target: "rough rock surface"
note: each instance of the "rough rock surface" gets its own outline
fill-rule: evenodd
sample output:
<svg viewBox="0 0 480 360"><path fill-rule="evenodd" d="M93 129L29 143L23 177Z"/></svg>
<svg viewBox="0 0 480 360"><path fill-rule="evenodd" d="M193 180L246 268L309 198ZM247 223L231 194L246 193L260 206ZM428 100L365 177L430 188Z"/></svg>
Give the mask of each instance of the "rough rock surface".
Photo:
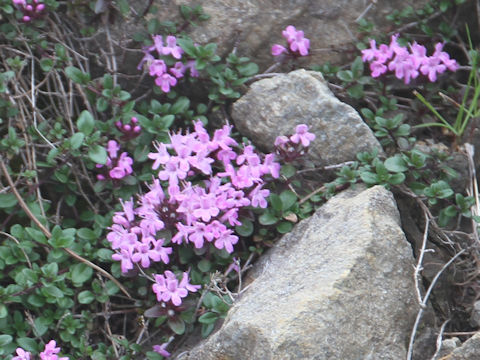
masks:
<svg viewBox="0 0 480 360"><path fill-rule="evenodd" d="M236 48L239 55L248 56L265 68L272 64L271 47L274 43L284 43L281 32L287 25L294 25L305 32L305 37L312 39L312 55L306 60L311 63L318 64L328 61L340 61L345 57L346 49L355 49L357 25L355 21L363 12L365 18L373 22L380 31L392 32L392 23L386 20L385 16L396 10L401 10L409 5L418 8L425 4L428 0L407 0L400 2L396 0L371 1L365 0L264 0L260 1L242 0L204 0L196 3L201 4L207 14L211 15L210 19L189 30L189 35L198 43L214 42L218 44L219 53L223 55ZM178 12L178 5L192 5L192 0L154 0L153 4L161 10L157 16L162 20L172 20ZM137 9L143 9L148 0L141 0Z"/></svg>
<svg viewBox="0 0 480 360"><path fill-rule="evenodd" d="M399 215L392 194L382 187L378 186L367 190L347 191L331 199L310 218L298 224L292 232L284 236L258 263L251 274L254 279L249 288L230 311L222 327L202 344L177 358L183 360L224 360L315 359L342 360L349 359L396 360L405 358L408 339L417 310L412 272L413 268L412 252L399 225Z"/></svg>
<svg viewBox="0 0 480 360"><path fill-rule="evenodd" d="M466 341L459 347L456 348L451 354L437 359L440 360L480 360L480 332L479 332Z"/></svg>
<svg viewBox="0 0 480 360"><path fill-rule="evenodd" d="M255 82L251 86L248 92L233 104L232 116L237 128L257 146L268 152L272 151L275 138L279 135L294 133L296 125L303 123L310 125L310 131L316 134L316 140L310 145L309 156L317 164L323 165L339 163L355 159L357 152L381 147L372 132L353 108L337 99L329 89L321 73L302 69Z"/></svg>

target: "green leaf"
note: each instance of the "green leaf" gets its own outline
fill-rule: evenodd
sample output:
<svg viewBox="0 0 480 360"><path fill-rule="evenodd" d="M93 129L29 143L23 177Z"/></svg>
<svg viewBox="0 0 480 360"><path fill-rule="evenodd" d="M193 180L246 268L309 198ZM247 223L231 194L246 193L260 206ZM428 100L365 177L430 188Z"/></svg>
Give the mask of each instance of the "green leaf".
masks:
<svg viewBox="0 0 480 360"><path fill-rule="evenodd" d="M273 210L277 213L281 213L283 206L282 200L277 194L271 193L268 199L269 204L272 206Z"/></svg>
<svg viewBox="0 0 480 360"><path fill-rule="evenodd" d="M364 97L364 94L363 85L358 83L354 85L347 88L347 92L349 96L355 99L359 99Z"/></svg>
<svg viewBox="0 0 480 360"><path fill-rule="evenodd" d="M40 336L44 335L48 330L50 323L51 325L51 320L48 319L44 317L37 317L34 322L37 335Z"/></svg>
<svg viewBox="0 0 480 360"><path fill-rule="evenodd" d="M8 314L8 310L6 306L7 305L1 304L0 305L0 319L5 318ZM2 345L1 342L1 337L0 340L0 346Z"/></svg>
<svg viewBox="0 0 480 360"><path fill-rule="evenodd" d="M293 177L296 173L297 170L296 170L295 166L294 166L290 164L283 164L281 168L281 174L287 178L287 179Z"/></svg>
<svg viewBox="0 0 480 360"><path fill-rule="evenodd" d="M102 112L108 109L109 103L103 96L101 96L97 98L96 103L96 107L97 111Z"/></svg>
<svg viewBox="0 0 480 360"><path fill-rule="evenodd" d="M98 164L106 164L107 160L107 152L105 148L99 145L93 145L89 150L88 155L90 159L94 162Z"/></svg>
<svg viewBox="0 0 480 360"><path fill-rule="evenodd" d="M77 126L80 131L87 136L91 134L94 128L95 122L93 117L88 110L84 110L80 115L77 121Z"/></svg>
<svg viewBox="0 0 480 360"><path fill-rule="evenodd" d="M359 56L357 56L353 62L351 66L351 70L352 72L353 78L357 79L358 78L363 74L364 70L364 65L361 57Z"/></svg>
<svg viewBox="0 0 480 360"><path fill-rule="evenodd" d="M16 205L17 204L17 200L14 194L10 193L1 193L0 196L0 208L10 208Z"/></svg>
<svg viewBox="0 0 480 360"><path fill-rule="evenodd" d="M12 342L13 339L12 336L5 334L1 335L0 336L0 347L2 347Z"/></svg>
<svg viewBox="0 0 480 360"><path fill-rule="evenodd" d="M78 299L79 303L84 304L88 304L95 300L95 295L90 291L87 290L83 291L78 294Z"/></svg>
<svg viewBox="0 0 480 360"><path fill-rule="evenodd" d="M403 173L398 173L393 175L389 178L388 182L393 185L398 185L402 183L405 179L405 174Z"/></svg>
<svg viewBox="0 0 480 360"><path fill-rule="evenodd" d="M84 133L78 132L77 131L70 139L70 144L72 149L78 149L83 143L85 137Z"/></svg>
<svg viewBox="0 0 480 360"><path fill-rule="evenodd" d="M254 228L253 224L250 220L246 219L242 219L241 221L241 225L235 227L235 230L238 235L245 237L251 236L253 232Z"/></svg>
<svg viewBox="0 0 480 360"><path fill-rule="evenodd" d="M388 170L392 172L404 172L408 170L408 167L406 162L400 155L396 155L394 156L389 158L385 160L384 164L387 169Z"/></svg>
<svg viewBox="0 0 480 360"><path fill-rule="evenodd" d="M83 263L79 263L72 266L70 270L71 278L75 285L80 285L87 281L92 277L93 273L93 269L87 265Z"/></svg>
<svg viewBox="0 0 480 360"><path fill-rule="evenodd" d="M198 264L198 269L204 273L209 272L212 266L211 262L205 259L202 259Z"/></svg>
<svg viewBox="0 0 480 360"><path fill-rule="evenodd" d="M219 314L212 312L207 312L205 313L199 317L198 321L203 324L211 324L215 323L218 319L219 318Z"/></svg>
<svg viewBox="0 0 480 360"><path fill-rule="evenodd" d="M64 297L64 293L57 287L53 285L46 285L48 286L44 286L41 290L44 295L59 299Z"/></svg>
<svg viewBox="0 0 480 360"><path fill-rule="evenodd" d="M245 64L242 64L237 66L237 70L240 74L240 75L249 77L254 75L258 73L259 69L258 65L254 63L249 63Z"/></svg>
<svg viewBox="0 0 480 360"><path fill-rule="evenodd" d="M26 351L34 353L37 353L39 348L39 345L38 345L36 340L31 338L25 337L21 337L16 340L17 344Z"/></svg>
<svg viewBox="0 0 480 360"><path fill-rule="evenodd" d="M52 231L52 235L50 239L48 239L48 243L53 246L51 247L58 248L63 248L68 247L72 245L75 239L75 235L76 229L70 228L72 229L68 229L62 230L59 226L55 226L53 230Z"/></svg>
<svg viewBox="0 0 480 360"><path fill-rule="evenodd" d="M360 173L360 177L363 182L368 185L372 185L380 183L379 182L379 180L377 174L376 174L366 171Z"/></svg>
<svg viewBox="0 0 480 360"><path fill-rule="evenodd" d="M178 335L182 335L185 331L185 322L180 318L170 318L167 323L171 330Z"/></svg>
<svg viewBox="0 0 480 360"><path fill-rule="evenodd" d="M352 71L348 70L343 70L338 72L337 71L337 76L339 79L348 83L353 81L353 76Z"/></svg>
<svg viewBox="0 0 480 360"><path fill-rule="evenodd" d="M79 230L78 228L77 234L79 237L85 240L95 240L99 237L94 233L94 231L88 228L80 228Z"/></svg>
<svg viewBox="0 0 480 360"><path fill-rule="evenodd" d="M58 264L55 262L51 262L53 263L46 264L41 267L41 271L45 277L49 279L53 279L57 276L58 272Z"/></svg>
<svg viewBox="0 0 480 360"><path fill-rule="evenodd" d="M67 66L69 67L65 68L65 72L68 78L72 80L74 82L78 84L85 84L90 80L90 76L89 75L84 73L79 69L73 66Z"/></svg>
<svg viewBox="0 0 480 360"><path fill-rule="evenodd" d="M294 193L290 190L285 190L280 194L280 198L282 203L282 210L283 212L289 209L294 205L297 200L297 197L295 193Z"/></svg>
<svg viewBox="0 0 480 360"><path fill-rule="evenodd" d="M125 16L130 12L130 6L127 0L117 0L116 2L122 15Z"/></svg>
<svg viewBox="0 0 480 360"><path fill-rule="evenodd" d="M40 66L43 71L46 72L50 71L52 69L53 65L53 60L50 58L42 58L40 62Z"/></svg>
<svg viewBox="0 0 480 360"><path fill-rule="evenodd" d="M185 112L189 107L190 105L190 100L186 97L181 96L175 103L174 103L170 109L170 113L174 115Z"/></svg>
<svg viewBox="0 0 480 360"><path fill-rule="evenodd" d="M260 224L265 225L271 225L276 223L279 219L270 212L266 212L260 216L259 219Z"/></svg>
<svg viewBox="0 0 480 360"><path fill-rule="evenodd" d="M287 233L291 231L293 227L293 224L290 222L286 221L282 221L276 226L276 230L281 234L283 234Z"/></svg>
<svg viewBox="0 0 480 360"><path fill-rule="evenodd" d="M96 253L96 255L100 260L105 261L110 261L112 260L111 256L112 256L114 252L112 250L108 249L99 249Z"/></svg>
<svg viewBox="0 0 480 360"><path fill-rule="evenodd" d="M47 239L45 235L40 231L36 229L30 227L26 227L25 230L30 237L34 240L39 242L43 244L45 244L47 243Z"/></svg>
<svg viewBox="0 0 480 360"><path fill-rule="evenodd" d="M209 323L211 324L202 324L201 333L202 337L205 338L209 335L211 334L215 327L215 324L213 323Z"/></svg>
<svg viewBox="0 0 480 360"><path fill-rule="evenodd" d="M184 50L186 54L193 58L196 58L197 56L197 49L195 45L191 39L177 39L177 44Z"/></svg>

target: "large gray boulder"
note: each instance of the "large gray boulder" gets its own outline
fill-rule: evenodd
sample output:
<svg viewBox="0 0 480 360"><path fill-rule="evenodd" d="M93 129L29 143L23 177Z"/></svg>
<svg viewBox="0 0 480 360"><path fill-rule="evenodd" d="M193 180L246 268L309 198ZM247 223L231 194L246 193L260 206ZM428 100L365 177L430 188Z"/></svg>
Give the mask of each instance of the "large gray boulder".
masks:
<svg viewBox="0 0 480 360"><path fill-rule="evenodd" d="M392 30L392 23L386 20L386 16L396 10L401 10L410 5L418 9L428 2L427 0L386 0L378 1L356 0L267 0L257 1L235 0L203 0L195 3L201 4L205 12L212 16L209 20L187 30L188 34L198 43L214 42L218 44L218 52L223 55L229 53L235 48L240 56L249 56L264 69L274 62L271 52L271 46L276 43L285 43L281 32L290 24L305 32L305 36L311 40L311 55L303 61L315 64L321 64L327 61L334 62L345 61L346 49L355 50L358 25L355 21L362 16L374 23L377 30L387 32ZM154 0L153 4L161 10L156 16L163 20L175 20L178 5L192 5L192 0Z"/></svg>
<svg viewBox="0 0 480 360"><path fill-rule="evenodd" d="M295 133L295 126L303 123L309 125L310 129L317 137L310 145L309 156L317 165L327 165L353 160L359 151L368 151L381 146L369 128L353 108L337 99L328 87L321 73L302 69L255 82L246 94L233 104L232 116L236 127L256 145L264 151L269 152L273 150L275 138L280 135Z"/></svg>
<svg viewBox="0 0 480 360"><path fill-rule="evenodd" d="M409 335L418 309L415 298L412 251L400 227L399 216L392 194L379 185L364 191L348 191L331 199L310 218L299 223L292 232L284 236L256 265L251 275L254 279L249 288L230 311L222 327L202 344L177 358L183 360L266 360L273 359L308 360L405 359Z"/></svg>

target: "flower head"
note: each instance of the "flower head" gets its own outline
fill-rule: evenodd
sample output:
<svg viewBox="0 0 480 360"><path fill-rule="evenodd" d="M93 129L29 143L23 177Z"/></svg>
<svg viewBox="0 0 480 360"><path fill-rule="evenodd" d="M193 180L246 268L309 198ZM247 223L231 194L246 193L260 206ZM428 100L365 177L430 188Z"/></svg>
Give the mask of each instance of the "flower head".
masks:
<svg viewBox="0 0 480 360"><path fill-rule="evenodd" d="M283 37L285 38L288 44L288 48L285 47L279 44L273 44L271 51L272 55L278 56L284 53L288 53L294 57L303 56L307 56L309 51L310 44L310 40L304 37L304 32L300 30L296 30L295 26L289 25L282 32Z"/></svg>
<svg viewBox="0 0 480 360"><path fill-rule="evenodd" d="M378 49L375 40L370 40L370 48L362 51L362 61L370 61L371 77L378 77L389 70L394 72L395 76L399 79L403 79L406 84L409 84L411 80L417 78L420 73L427 76L430 82L435 82L437 79L437 74L443 73L447 70L454 71L458 70L458 65L455 60L451 59L448 53L442 51L443 47L442 43L435 44L435 51L432 56L427 56L427 51L425 47L415 42L406 46L401 46L397 41L399 34L392 35L390 45L382 44Z"/></svg>

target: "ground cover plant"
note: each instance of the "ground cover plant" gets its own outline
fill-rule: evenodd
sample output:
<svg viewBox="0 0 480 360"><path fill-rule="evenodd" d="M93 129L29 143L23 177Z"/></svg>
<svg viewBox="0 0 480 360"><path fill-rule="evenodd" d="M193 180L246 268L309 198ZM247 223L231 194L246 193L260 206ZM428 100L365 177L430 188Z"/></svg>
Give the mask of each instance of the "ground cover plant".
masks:
<svg viewBox="0 0 480 360"><path fill-rule="evenodd" d="M184 31L209 17L200 6L180 6L181 21L164 23L151 19L134 38L138 59L132 73L123 75L113 53L101 49L112 46L108 22L139 15L126 1L72 1L0 0L1 23L0 124L1 218L0 271L0 357L18 359L162 359L175 351L185 336L195 331L207 337L242 290L242 275L258 255L335 193L357 183L386 186L398 195L413 199L426 217L425 229L434 228L439 245L454 250L456 265L467 277L463 290L476 282L476 197L464 187L454 188L455 171L448 165L449 149L442 153L426 150L419 142L429 136L455 150L462 145L477 113L478 83L477 52L466 31L445 20L462 6L463 1L434 1L421 10L406 9L390 15L392 34L377 34L367 21L359 20L363 37L358 40L351 63L342 69L326 63L317 66L340 97L357 107L384 147L385 153L360 153L354 161L325 169L300 168L314 137L306 124L297 126L295 133L278 136L273 154L262 154L229 123L213 124L208 119L217 111L227 111L260 71L253 61L232 53L220 58L214 44L195 44ZM281 32L286 44L270 44L274 67L294 68L299 58L308 57L315 40L292 24ZM330 179L307 192L302 176L319 170ZM81 14L87 19L76 34L72 14ZM441 37L424 43L421 35L433 36L432 26L441 30ZM447 332L468 331L460 321L453 321ZM107 46L95 44L97 30L105 31ZM454 241L459 232L467 234L468 242ZM404 22L417 32L399 32ZM159 10L148 6L144 14ZM430 299L420 294L420 304ZM417 267L420 280L422 262Z"/></svg>

